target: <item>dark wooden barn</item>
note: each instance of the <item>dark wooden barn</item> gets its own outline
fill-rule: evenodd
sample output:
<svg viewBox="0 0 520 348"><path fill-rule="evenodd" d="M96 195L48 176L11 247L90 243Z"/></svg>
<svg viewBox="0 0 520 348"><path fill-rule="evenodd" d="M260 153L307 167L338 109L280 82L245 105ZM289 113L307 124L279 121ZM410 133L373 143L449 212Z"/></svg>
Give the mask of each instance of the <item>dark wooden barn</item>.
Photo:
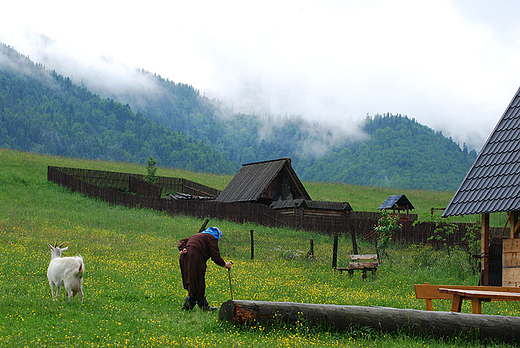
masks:
<svg viewBox="0 0 520 348"><path fill-rule="evenodd" d="M276 201L300 199L310 200L311 198L291 166L291 160L287 158L253 163L244 164L239 171L217 198L216 202L247 202L262 203L268 205Z"/></svg>
<svg viewBox="0 0 520 348"><path fill-rule="evenodd" d="M486 285L520 286L520 224L518 214L520 207L520 89L519 89L495 127L463 181L443 213L443 217L462 215L480 214L482 223L481 284ZM510 226L508 236L503 236L502 245L502 267L501 284L493 284L491 264L491 236L489 220L489 214L498 212L508 212L507 222Z"/></svg>

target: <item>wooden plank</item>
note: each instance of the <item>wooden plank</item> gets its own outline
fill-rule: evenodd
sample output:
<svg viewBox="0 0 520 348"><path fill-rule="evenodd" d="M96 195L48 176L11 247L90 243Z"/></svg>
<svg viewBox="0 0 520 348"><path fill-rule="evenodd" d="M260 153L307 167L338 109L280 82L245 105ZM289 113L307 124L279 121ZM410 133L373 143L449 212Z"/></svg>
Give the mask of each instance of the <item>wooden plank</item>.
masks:
<svg viewBox="0 0 520 348"><path fill-rule="evenodd" d="M503 239L503 246L502 263L503 267L502 272L502 284L506 286L510 286L515 287L520 286L520 239L517 238L513 239ZM511 217L514 214L510 214Z"/></svg>
<svg viewBox="0 0 520 348"><path fill-rule="evenodd" d="M350 262L348 268L354 270L373 269L377 269L378 263L379 262Z"/></svg>
<svg viewBox="0 0 520 348"><path fill-rule="evenodd" d="M353 261L364 260L376 260L378 259L378 255L376 254L353 254L355 255L350 255L350 259Z"/></svg>
<svg viewBox="0 0 520 348"><path fill-rule="evenodd" d="M457 295L467 299L475 298L488 299L491 301L520 301L520 293L512 292L495 291L475 290L460 289L444 288L439 288L439 293L445 293Z"/></svg>
<svg viewBox="0 0 520 348"><path fill-rule="evenodd" d="M513 252L520 251L520 239L518 238L514 238L516 239L503 239L503 252Z"/></svg>
<svg viewBox="0 0 520 348"><path fill-rule="evenodd" d="M520 287L520 267L504 267L502 270L502 284L507 286L510 287Z"/></svg>
<svg viewBox="0 0 520 348"><path fill-rule="evenodd" d="M481 227L481 257L482 255L481 264L481 281L482 285L489 285L489 248L490 232L490 228L489 213L482 214Z"/></svg>
<svg viewBox="0 0 520 348"><path fill-rule="evenodd" d="M520 250L516 251L518 252L503 252L502 257L502 265L504 268L519 267L520 267Z"/></svg>
<svg viewBox="0 0 520 348"><path fill-rule="evenodd" d="M517 231L516 226L518 222L518 211L512 211L509 213L510 219L510 239L514 239L516 237Z"/></svg>

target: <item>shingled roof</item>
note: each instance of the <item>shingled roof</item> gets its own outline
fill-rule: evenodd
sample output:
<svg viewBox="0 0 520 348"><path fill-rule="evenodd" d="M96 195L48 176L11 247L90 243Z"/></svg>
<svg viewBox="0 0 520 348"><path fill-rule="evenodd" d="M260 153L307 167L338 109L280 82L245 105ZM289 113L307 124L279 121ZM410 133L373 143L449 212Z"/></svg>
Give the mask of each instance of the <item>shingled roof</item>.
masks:
<svg viewBox="0 0 520 348"><path fill-rule="evenodd" d="M281 209L300 208L308 209L327 210L333 211L348 212L352 211L351 205L347 202L316 201L311 200L299 199L294 200L276 201L271 204L270 207L275 210Z"/></svg>
<svg viewBox="0 0 520 348"><path fill-rule="evenodd" d="M479 214L520 210L520 88L515 95L482 149L474 163L442 215L444 217L462 215Z"/></svg>
<svg viewBox="0 0 520 348"><path fill-rule="evenodd" d="M282 159L244 164L239 171L217 198L216 202L257 202L265 197L266 203L270 204L274 197L266 197L265 192L274 181L282 174L290 182L291 192L293 192L292 199L300 198L311 199L301 182L292 168L290 158L280 158Z"/></svg>
<svg viewBox="0 0 520 348"><path fill-rule="evenodd" d="M381 210L385 209L402 208L406 209L407 208L410 210L415 209L411 202L408 199L405 195L392 195L387 198L381 205L378 209Z"/></svg>

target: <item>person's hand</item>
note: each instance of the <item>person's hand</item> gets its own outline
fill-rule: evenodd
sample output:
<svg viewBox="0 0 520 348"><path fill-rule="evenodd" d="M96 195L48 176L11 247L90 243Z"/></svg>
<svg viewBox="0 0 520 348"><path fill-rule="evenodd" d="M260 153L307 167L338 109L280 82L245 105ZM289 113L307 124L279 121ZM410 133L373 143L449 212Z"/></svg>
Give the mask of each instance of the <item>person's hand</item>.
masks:
<svg viewBox="0 0 520 348"><path fill-rule="evenodd" d="M225 263L225 268L230 269L231 269L232 265L232 262L230 261Z"/></svg>
<svg viewBox="0 0 520 348"><path fill-rule="evenodd" d="M178 252L181 254L186 254L187 253L187 249L185 248L184 248L180 251Z"/></svg>

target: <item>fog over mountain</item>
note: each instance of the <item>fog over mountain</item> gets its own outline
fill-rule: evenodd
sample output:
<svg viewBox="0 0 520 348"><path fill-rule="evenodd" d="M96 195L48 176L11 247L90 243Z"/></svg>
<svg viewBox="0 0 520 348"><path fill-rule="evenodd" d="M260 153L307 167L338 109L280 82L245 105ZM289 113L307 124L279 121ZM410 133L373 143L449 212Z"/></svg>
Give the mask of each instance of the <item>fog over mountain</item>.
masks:
<svg viewBox="0 0 520 348"><path fill-rule="evenodd" d="M185 2L160 0L144 4L131 2L93 0L87 5L51 0L46 2L18 1L9 3L8 14L0 22L0 41L12 46L32 59L75 79L79 78L94 89L128 90L140 76L122 76L121 66L150 71L172 81L193 86L210 99L224 100L236 112L263 115L298 115L311 122L329 122L326 126L350 134L357 134L352 128L368 114L389 113L406 115L472 148L479 149L502 114L519 85L520 29L516 16L520 9L520 3L512 0L490 1L441 0L433 2L419 2L411 0L356 2L340 2L329 0L314 2L268 0L260 3L237 1L216 2L203 0ZM153 84L147 88L151 97L155 91ZM139 81L140 86L149 81Z"/></svg>
<svg viewBox="0 0 520 348"><path fill-rule="evenodd" d="M166 80L155 74L139 69L123 76L136 76L125 81L136 84L128 87L116 81L117 75L99 74L90 88L92 78L72 79L55 70L47 70L43 64L35 64L8 46L0 45L0 146L20 150L74 157L140 162L152 154L162 165L218 173L229 173L240 164L284 157L291 157L294 168L303 180L337 181L362 185L440 190L454 190L477 156L464 145L463 149L451 139L405 116L387 113L383 115L368 116L356 124L352 123L349 135L339 127L329 128L296 115L273 116L236 113L222 101L208 99L192 86ZM102 98L90 91L97 87ZM106 76L111 80L103 85Z"/></svg>

